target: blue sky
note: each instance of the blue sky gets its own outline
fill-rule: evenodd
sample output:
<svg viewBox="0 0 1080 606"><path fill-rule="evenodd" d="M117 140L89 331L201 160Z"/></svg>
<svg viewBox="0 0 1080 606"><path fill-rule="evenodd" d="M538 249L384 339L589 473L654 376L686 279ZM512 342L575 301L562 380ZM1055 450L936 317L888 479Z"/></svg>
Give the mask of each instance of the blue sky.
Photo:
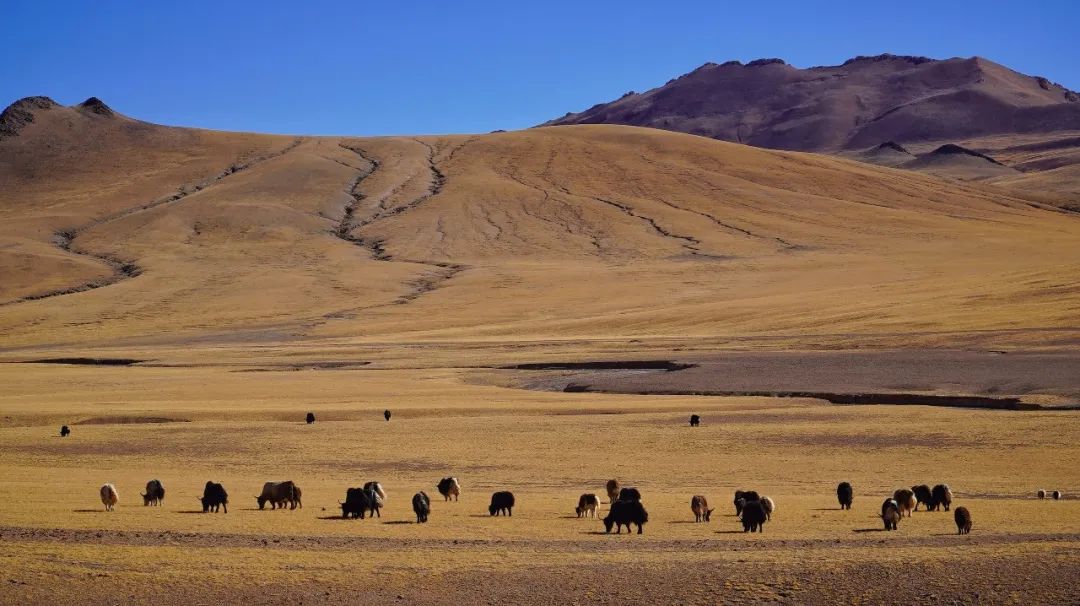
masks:
<svg viewBox="0 0 1080 606"><path fill-rule="evenodd" d="M799 67L839 63L852 56L886 52L940 57L981 55L1028 74L1045 76L1070 88L1080 90L1080 1L826 2L773 0L758 2L429 2L227 1L153 2L4 0L0 13L5 23L0 40L0 107L22 96L42 94L68 105L96 95L124 114L153 122L220 129L303 134L402 134L476 132L521 128L636 90L644 91L709 61L779 57Z"/></svg>

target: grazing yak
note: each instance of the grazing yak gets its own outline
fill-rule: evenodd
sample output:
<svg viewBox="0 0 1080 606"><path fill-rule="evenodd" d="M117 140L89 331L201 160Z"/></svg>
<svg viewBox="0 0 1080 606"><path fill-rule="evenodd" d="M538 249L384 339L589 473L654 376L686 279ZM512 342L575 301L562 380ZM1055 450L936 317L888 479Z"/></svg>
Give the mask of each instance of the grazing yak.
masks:
<svg viewBox="0 0 1080 606"><path fill-rule="evenodd" d="M375 481L370 481L365 483L363 489L367 496L369 507L369 512L372 517L376 516L381 517L381 508L384 502L387 497L386 493L379 482Z"/></svg>
<svg viewBox="0 0 1080 606"><path fill-rule="evenodd" d="M1052 492L1052 498L1055 500L1060 500L1063 496L1063 495L1060 491L1056 490Z"/></svg>
<svg viewBox="0 0 1080 606"><path fill-rule="evenodd" d="M842 509L850 510L853 500L853 489L851 484L845 481L840 483L837 487L836 492L838 501L841 508Z"/></svg>
<svg viewBox="0 0 1080 606"><path fill-rule="evenodd" d="M745 504L751 501L759 501L761 496L755 491L748 491L736 490L733 501L736 511L736 516L741 516L742 511Z"/></svg>
<svg viewBox="0 0 1080 606"><path fill-rule="evenodd" d="M618 500L612 504L608 514L603 520L606 532L610 533L612 526L616 527L616 533L621 535L621 529L624 525L630 534L632 524L637 525L637 534L643 534L643 526L648 520L648 514L641 502L637 500L633 501Z"/></svg>
<svg viewBox="0 0 1080 606"><path fill-rule="evenodd" d="M911 517L914 509L917 505L917 500L912 490L905 489L899 489L894 492L893 498L897 503L902 517L906 512L907 517Z"/></svg>
<svg viewBox="0 0 1080 606"><path fill-rule="evenodd" d="M943 507L946 512L950 510L952 499L952 494L949 486L944 484L934 485L932 492L932 499L930 507L930 510L936 511Z"/></svg>
<svg viewBox="0 0 1080 606"><path fill-rule="evenodd" d="M625 487L620 489L618 496L617 501L641 501L641 493L636 487Z"/></svg>
<svg viewBox="0 0 1080 606"><path fill-rule="evenodd" d="M266 482L263 487L260 495L255 497L258 503L259 509L264 509L265 504L268 502L272 505L272 509L284 509L287 505L294 510L300 504L300 492L299 488L292 480L280 482Z"/></svg>
<svg viewBox="0 0 1080 606"><path fill-rule="evenodd" d="M491 501L489 508L489 515L495 516L501 513L507 516L512 516L512 510L515 504L515 499L513 494L508 491L500 491L492 494Z"/></svg>
<svg viewBox="0 0 1080 606"><path fill-rule="evenodd" d="M763 496L759 499L762 505L766 512L767 518L771 521L771 515L775 509L775 503L769 496Z"/></svg>
<svg viewBox="0 0 1080 606"><path fill-rule="evenodd" d="M692 497L690 505L691 509L694 514L696 523L705 522L709 522L711 519L711 513L714 511L708 507L708 503L706 497L702 495L696 495Z"/></svg>
<svg viewBox="0 0 1080 606"><path fill-rule="evenodd" d="M68 426L67 425L63 425L60 430L60 436L62 437L66 437L70 434L70 430Z"/></svg>
<svg viewBox="0 0 1080 606"><path fill-rule="evenodd" d="M386 411L385 409L383 414L384 418L387 422L391 419L392 414L391 411L387 409Z"/></svg>
<svg viewBox="0 0 1080 606"><path fill-rule="evenodd" d="M696 414L691 414L689 422L691 427L696 427L700 425L700 416Z"/></svg>
<svg viewBox="0 0 1080 606"><path fill-rule="evenodd" d="M609 504L613 504L617 500L620 490L620 486L619 482L615 479L609 479L606 484L606 491L609 498Z"/></svg>
<svg viewBox="0 0 1080 606"><path fill-rule="evenodd" d="M146 492L141 495L144 500L144 506L152 505L156 506L161 505L165 496L165 491L161 482L157 479L153 479L146 483Z"/></svg>
<svg viewBox="0 0 1080 606"><path fill-rule="evenodd" d="M1045 490L1041 489L1037 491L1037 498L1040 499L1045 499L1047 494Z"/></svg>
<svg viewBox="0 0 1080 606"><path fill-rule="evenodd" d="M351 518L357 518L364 519L366 512L371 508L368 496L368 492L361 488L348 488L345 502L339 502L342 510L342 517L346 519Z"/></svg>
<svg viewBox="0 0 1080 606"><path fill-rule="evenodd" d="M930 510L933 503L932 491L928 485L922 484L924 485L913 486L912 490L916 498L916 504L915 509L917 512L919 504L925 505L926 510Z"/></svg>
<svg viewBox="0 0 1080 606"><path fill-rule="evenodd" d="M106 511L113 511L115 506L118 502L118 493L114 485L110 483L105 483L100 489L100 497Z"/></svg>
<svg viewBox="0 0 1080 606"><path fill-rule="evenodd" d="M312 412L308 412L306 416L306 423L310 425L314 423L315 421L315 416Z"/></svg>
<svg viewBox="0 0 1080 606"><path fill-rule="evenodd" d="M753 500L751 501L746 501L741 510L741 520L744 528L744 532L763 532L765 522L769 519L766 509L761 500Z"/></svg>
<svg viewBox="0 0 1080 606"><path fill-rule="evenodd" d="M958 530L958 534L969 534L972 526L972 519L970 513L966 507L961 506L955 509L954 514L954 519Z"/></svg>
<svg viewBox="0 0 1080 606"><path fill-rule="evenodd" d="M889 498L883 502L881 510L881 516L886 530L897 530L897 524L901 517L898 503L893 499Z"/></svg>
<svg viewBox="0 0 1080 606"><path fill-rule="evenodd" d="M205 484L204 493L200 500L202 504L204 513L211 512L218 512L219 507L227 514L227 509L228 495L222 484L209 481Z"/></svg>
<svg viewBox="0 0 1080 606"><path fill-rule="evenodd" d="M591 493L587 493L580 495L577 507L575 509L578 518L584 516L588 517L589 516L596 517L596 512L599 506L599 500L595 494Z"/></svg>
<svg viewBox="0 0 1080 606"><path fill-rule="evenodd" d="M457 502L460 492L460 485L456 477L448 477L443 479L437 484L437 488L440 494L444 497L444 501L449 501L451 496Z"/></svg>
<svg viewBox="0 0 1080 606"><path fill-rule="evenodd" d="M424 491L421 491L416 493L412 499L413 510L417 517L417 523L426 523L430 512L430 500Z"/></svg>

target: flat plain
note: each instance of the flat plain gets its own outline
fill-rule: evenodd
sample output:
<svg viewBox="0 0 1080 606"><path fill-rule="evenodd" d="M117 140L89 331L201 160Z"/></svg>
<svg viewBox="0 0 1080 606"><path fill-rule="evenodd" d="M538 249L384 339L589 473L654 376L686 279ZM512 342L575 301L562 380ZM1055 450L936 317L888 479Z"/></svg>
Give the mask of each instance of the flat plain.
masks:
<svg viewBox="0 0 1080 606"><path fill-rule="evenodd" d="M844 602L918 601L1071 603L1080 600L1080 427L1074 410L1080 330L1080 219L1023 193L802 153L778 152L634 127L572 126L468 137L294 138L174 129L139 122L92 106L35 110L35 120L0 146L0 468L0 603L206 602L349 603L376 598L409 603ZM1033 410L831 404L820 398L638 394L683 376L694 390L856 391L1019 399L1044 407ZM601 492L608 477L641 488L650 518L643 535L605 535L600 521L573 516L578 494ZM888 533L875 513L895 488L946 482L975 518L971 535L957 536L951 513L919 511ZM566 393L557 389L584 370L511 370L512 365L640 360L697 363L687 370L596 369L589 380L630 384L629 393ZM731 503L734 490L753 488L776 499L778 509L762 534L743 534ZM339 520L345 488L378 479L390 494L381 518ZM254 499L263 482L289 479L304 488L303 509L259 512ZM229 514L202 514L195 499L208 479L222 482L230 492ZM519 500L512 518L488 516L488 496L509 489ZM408 501L420 489L434 498L431 522L416 525ZM143 507L138 493L152 477L166 484L164 507ZM846 376L847 361L813 371L822 358L875 360L873 372ZM452 474L464 485L460 502L443 503L434 484ZM716 511L710 524L694 524L688 502L705 494ZM842 479L856 486L855 508L839 511L833 491ZM118 510L105 513L96 492L107 481L120 490ZM778 357L788 365L740 364L737 356ZM1036 500L1039 488L1064 491L1064 500ZM125 360L129 365L55 362Z"/></svg>

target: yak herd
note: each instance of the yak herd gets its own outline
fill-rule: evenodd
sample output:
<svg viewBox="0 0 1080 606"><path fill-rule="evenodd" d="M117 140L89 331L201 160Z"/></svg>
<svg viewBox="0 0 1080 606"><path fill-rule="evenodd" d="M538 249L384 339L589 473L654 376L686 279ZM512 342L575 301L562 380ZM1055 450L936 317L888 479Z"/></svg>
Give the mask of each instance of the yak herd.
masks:
<svg viewBox="0 0 1080 606"><path fill-rule="evenodd" d="M947 484L927 485L923 484L897 490L882 502L880 514L885 530L897 530L901 520L924 506L926 511L950 511L953 501L953 493ZM643 505L641 492L636 487L623 487L614 478L606 483L609 508L608 515L602 519L606 533L621 534L624 526L629 534L636 525L637 534L643 534L643 527L648 521L648 513ZM774 500L753 490L736 490L734 496L735 516L741 521L744 532L763 532L776 507ZM345 501L339 502L342 518L381 517L381 510L387 498L387 493L378 481L370 481L358 488L347 488ZM303 508L301 488L290 480L279 482L266 482L256 500L260 510L269 504L272 510ZM199 500L204 513L228 512L228 494L222 484L208 481ZM508 491L498 491L492 494L488 510L490 516L504 515L510 517L516 502L514 494ZM575 511L578 517L597 517L601 501L594 492L580 495ZM148 481L142 497L146 507L163 505L166 490L159 479ZM694 495L689 503L695 522L710 522L713 511L704 495ZM427 523L431 511L430 497L420 490L411 499L417 523ZM458 501L462 487L456 477L445 477L435 485L445 501ZM835 488L840 510L851 510L855 492L850 482L842 482ZM113 484L107 483L100 487L100 496L106 511L113 511L119 500L119 493ZM968 534L972 527L971 513L965 506L953 509L958 534ZM1049 494L1040 489L1038 497L1063 498L1059 490Z"/></svg>

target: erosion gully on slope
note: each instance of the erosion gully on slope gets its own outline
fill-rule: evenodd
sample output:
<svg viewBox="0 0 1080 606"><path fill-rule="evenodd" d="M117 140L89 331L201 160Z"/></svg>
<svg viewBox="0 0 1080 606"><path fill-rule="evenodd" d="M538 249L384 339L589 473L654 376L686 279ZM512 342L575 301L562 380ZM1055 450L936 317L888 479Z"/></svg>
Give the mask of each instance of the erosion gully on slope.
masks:
<svg viewBox="0 0 1080 606"><path fill-rule="evenodd" d="M90 281L72 287L34 294L0 304L3 306L81 292L103 287L140 275L142 271L135 263L122 260L111 255L82 250L73 249L74 240L82 233L90 229L116 221L134 214L178 201L213 186L228 177L271 159L282 156L299 146L303 140L296 138L280 150L241 162L235 162L218 174L205 179L191 186L180 186L174 193L138 206L119 211L93 221L77 228L61 229L55 233L54 244L63 251L93 259L110 267L114 275Z"/></svg>
<svg viewBox="0 0 1080 606"><path fill-rule="evenodd" d="M386 251L382 240L353 235L354 231L392 216L411 210L440 193L447 179L436 163L436 150L432 145L418 139L413 140L426 147L430 184L423 194L403 205L392 207L385 206L385 201L380 201L379 208L373 215L358 221L355 213L366 196L361 190L362 183L379 169L381 163L360 147L339 143L341 147L355 154L368 164L369 169L361 171L349 186L348 193L352 200L343 210L343 215L334 233L338 238L370 250L373 260L388 262L400 262L427 265L437 270L407 283L411 290L395 299L392 304L407 304L434 290L466 269L466 265L454 263L412 259L396 259ZM469 143L467 140L452 151L451 155ZM376 305L364 309L384 306Z"/></svg>

